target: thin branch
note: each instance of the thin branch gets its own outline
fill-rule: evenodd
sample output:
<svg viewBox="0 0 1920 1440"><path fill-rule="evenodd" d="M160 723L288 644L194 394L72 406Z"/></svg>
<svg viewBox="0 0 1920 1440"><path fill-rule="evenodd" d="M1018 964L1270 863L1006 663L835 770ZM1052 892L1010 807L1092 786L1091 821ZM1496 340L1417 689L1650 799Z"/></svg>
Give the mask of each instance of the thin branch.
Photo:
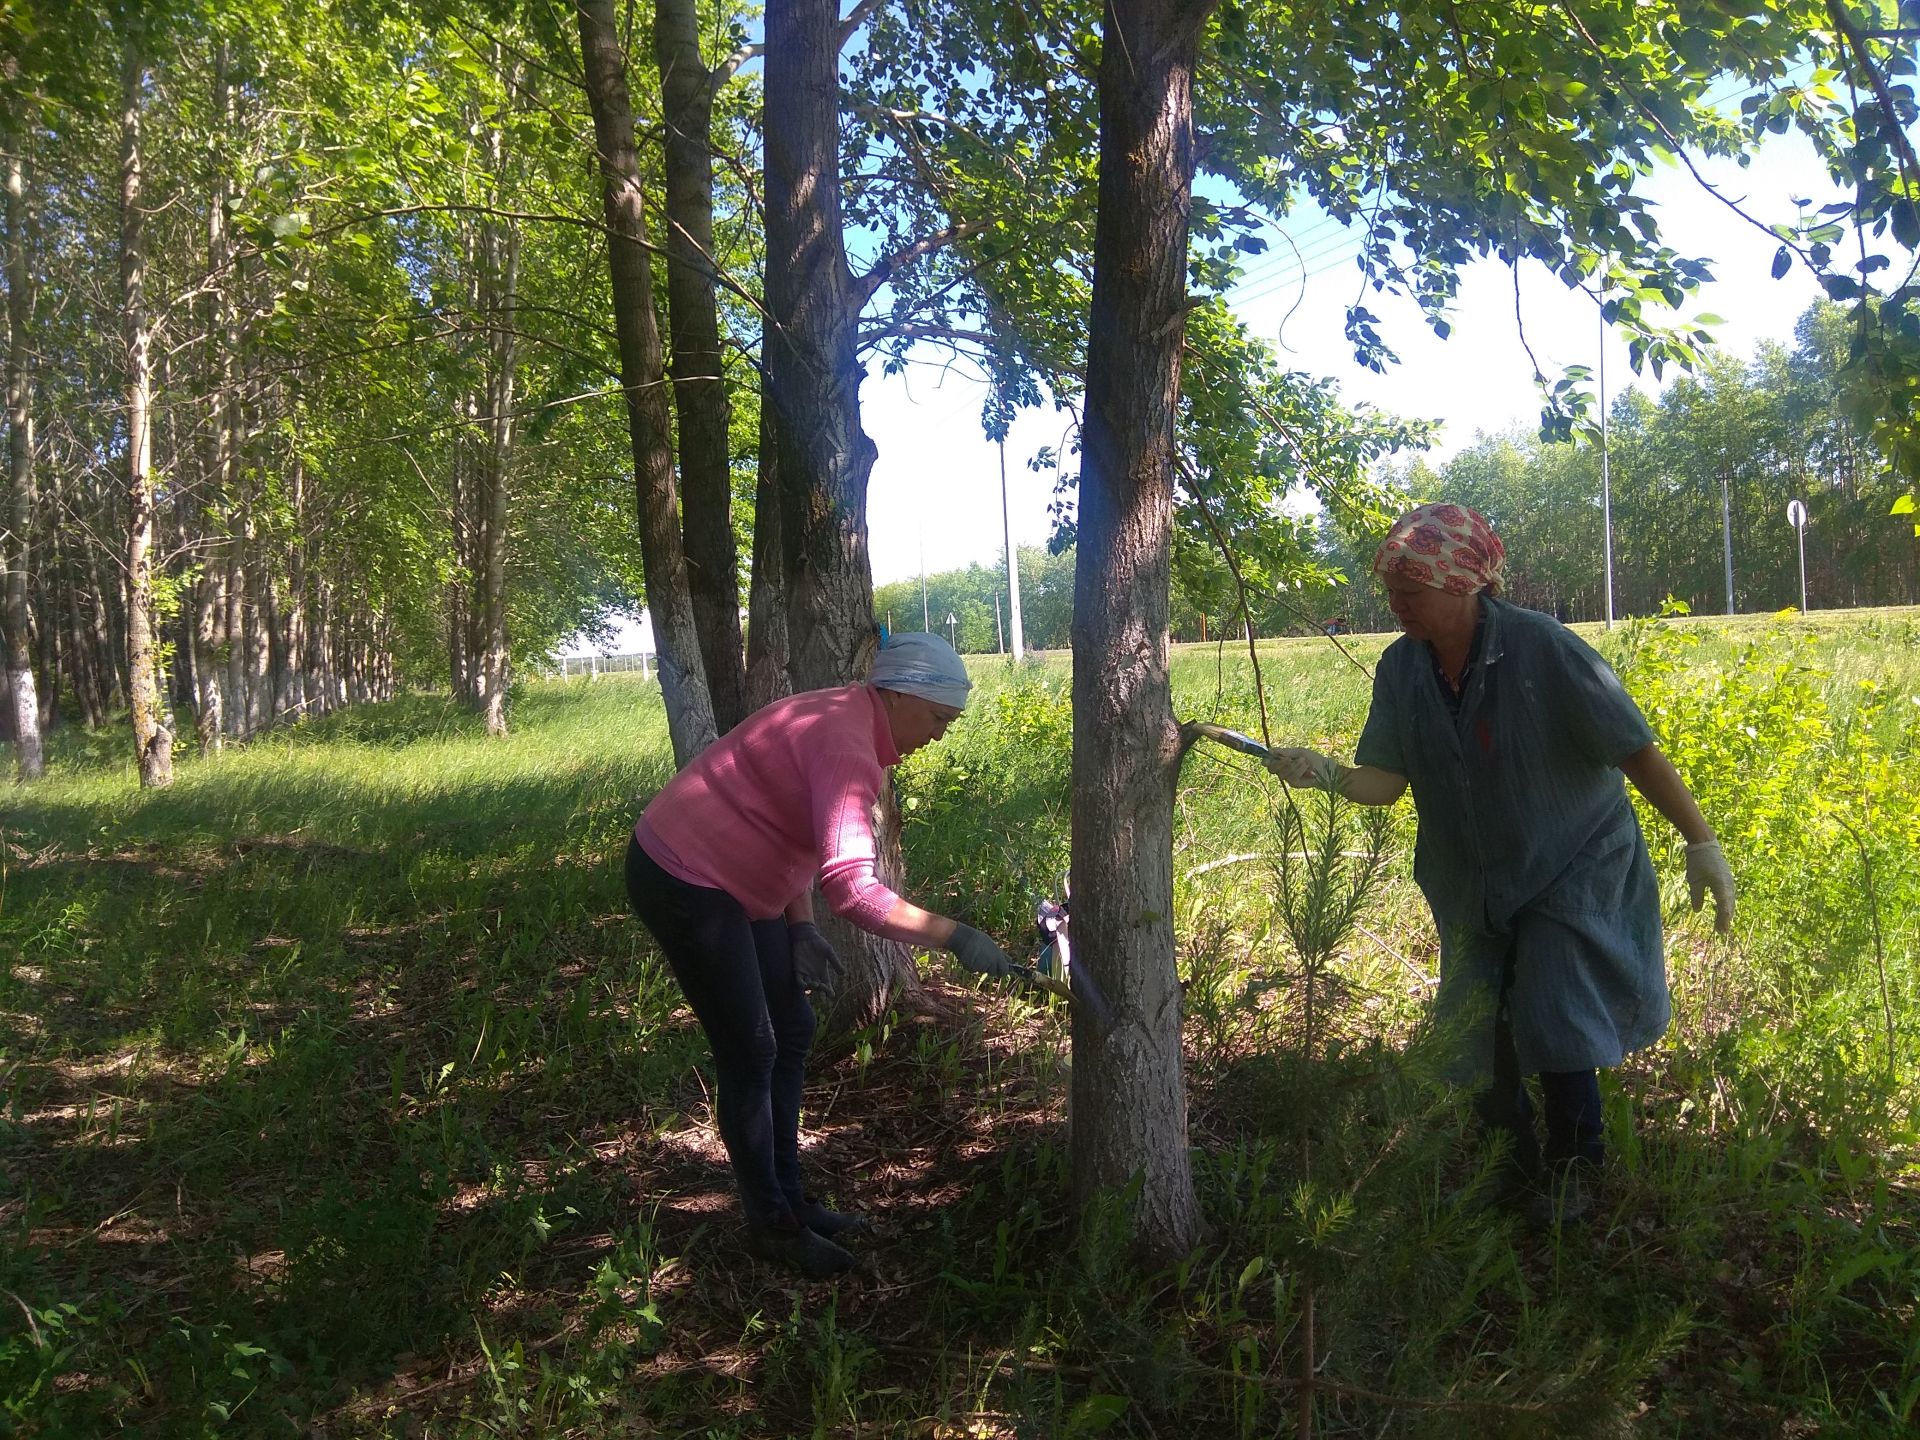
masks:
<svg viewBox="0 0 1920 1440"><path fill-rule="evenodd" d="M1744 221L1797 254L1810 270L1818 272L1805 248L1792 239L1785 239L1772 227L1747 212L1741 205L1727 197L1702 174L1687 151L1686 147L1658 115L1625 85L1611 64L1604 50L1572 8L1570 0L1559 0L1560 7L1622 93L1642 116L1658 130L1672 152L1702 189Z"/></svg>
<svg viewBox="0 0 1920 1440"><path fill-rule="evenodd" d="M1177 457L1176 461L1197 501L1202 516L1217 545L1235 583L1238 594L1260 712L1262 741L1271 748L1272 740L1262 672L1256 646L1247 587L1228 539L1216 521L1208 504L1205 490L1195 469L1189 466L1184 459Z"/></svg>
<svg viewBox="0 0 1920 1440"><path fill-rule="evenodd" d="M1864 38L1848 17L1838 0L1828 0L1828 9L1840 32L1851 48L1884 112L1900 161L1901 176L1909 203L1914 201L1920 165L1900 117L1885 77L1868 52Z"/></svg>

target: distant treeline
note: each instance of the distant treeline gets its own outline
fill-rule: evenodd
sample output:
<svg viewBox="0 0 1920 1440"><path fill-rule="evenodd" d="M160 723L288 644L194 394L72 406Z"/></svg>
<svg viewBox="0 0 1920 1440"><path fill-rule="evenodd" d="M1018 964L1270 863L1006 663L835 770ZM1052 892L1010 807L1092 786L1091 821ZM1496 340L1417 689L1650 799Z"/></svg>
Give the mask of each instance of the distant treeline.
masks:
<svg viewBox="0 0 1920 1440"><path fill-rule="evenodd" d="M1658 399L1631 388L1610 403L1607 456L1612 498L1615 615L1656 613L1670 594L1700 613L1728 610L1723 535L1723 491L1732 549L1733 610L1757 613L1800 604L1798 558L1787 506L1796 498L1806 505L1806 584L1810 609L1920 603L1920 549L1907 522L1888 516L1893 499L1907 489L1846 413L1839 378L1852 323L1839 306L1819 301L1799 319L1794 347L1763 343L1751 359L1712 353L1697 374L1676 380ZM1547 445L1524 433L1482 438L1438 468L1416 459L1396 479L1410 496L1461 501L1485 513L1508 545L1510 598L1573 621L1604 616L1600 446L1594 443ZM1390 619L1369 585L1310 595L1305 609L1345 614L1356 628L1385 628ZM1375 537L1347 534L1328 524L1322 539L1338 567L1353 578L1364 577Z"/></svg>
<svg viewBox="0 0 1920 1440"><path fill-rule="evenodd" d="M1721 352L1656 398L1629 388L1610 403L1606 457L1612 497L1615 615L1656 614L1671 595L1701 614L1727 611L1725 532L1731 535L1734 610L1760 613L1800 604L1797 540L1787 518L1790 500L1806 505L1806 584L1809 609L1920 603L1920 546L1906 517L1889 516L1892 501L1908 489L1845 412L1838 372L1846 356L1851 321L1839 306L1819 301L1799 319L1794 347L1764 343L1749 361ZM1486 514L1508 545L1510 599L1573 622L1604 617L1600 445L1546 444L1528 432L1481 438L1437 468L1420 458L1387 478L1406 498L1462 501ZM1348 582L1252 596L1255 628L1262 635L1302 633L1335 621L1352 630L1391 629L1391 617L1366 575L1377 536L1326 521L1319 528L1320 563L1344 574ZM994 594L1005 604L1004 570L977 565L927 577L928 616L943 635L949 613L962 651L996 651ZM1037 548L1020 551L1026 644L1047 650L1069 645L1074 553L1055 556ZM1242 633L1224 568L1207 575L1204 592L1181 582L1195 570L1175 568L1173 638L1186 642ZM916 579L878 588L875 613L899 628L920 628L921 586Z"/></svg>

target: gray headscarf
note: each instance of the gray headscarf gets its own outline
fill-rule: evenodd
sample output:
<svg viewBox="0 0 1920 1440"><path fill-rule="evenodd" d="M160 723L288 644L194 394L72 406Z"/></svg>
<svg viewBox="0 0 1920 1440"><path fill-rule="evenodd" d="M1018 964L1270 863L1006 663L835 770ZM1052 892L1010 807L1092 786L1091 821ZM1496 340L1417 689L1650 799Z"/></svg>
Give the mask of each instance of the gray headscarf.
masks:
<svg viewBox="0 0 1920 1440"><path fill-rule="evenodd" d="M963 709L972 685L959 656L944 638L923 631L890 635L875 656L868 682L878 688L918 696L937 704Z"/></svg>

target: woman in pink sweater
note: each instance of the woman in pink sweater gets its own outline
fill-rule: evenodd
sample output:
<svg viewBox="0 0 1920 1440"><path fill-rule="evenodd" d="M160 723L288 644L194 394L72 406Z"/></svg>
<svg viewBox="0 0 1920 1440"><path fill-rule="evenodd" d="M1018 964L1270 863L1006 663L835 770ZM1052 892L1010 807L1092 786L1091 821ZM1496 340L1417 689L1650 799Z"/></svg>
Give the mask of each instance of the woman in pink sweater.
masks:
<svg viewBox="0 0 1920 1440"><path fill-rule="evenodd" d="M805 990L826 981L839 965L813 919L814 880L833 912L862 929L924 949L949 949L970 971L1000 976L1018 968L999 946L977 929L915 906L880 883L873 815L888 767L943 734L965 706L971 683L957 654L938 636L905 633L885 641L867 683L802 693L767 706L702 753L651 801L635 826L625 866L632 906L657 939L712 1047L718 1079L715 1114L740 1189L753 1251L817 1277L840 1273L855 1262L837 1240L861 1222L822 1207L801 1187L797 1140L804 1068L816 1024Z"/></svg>

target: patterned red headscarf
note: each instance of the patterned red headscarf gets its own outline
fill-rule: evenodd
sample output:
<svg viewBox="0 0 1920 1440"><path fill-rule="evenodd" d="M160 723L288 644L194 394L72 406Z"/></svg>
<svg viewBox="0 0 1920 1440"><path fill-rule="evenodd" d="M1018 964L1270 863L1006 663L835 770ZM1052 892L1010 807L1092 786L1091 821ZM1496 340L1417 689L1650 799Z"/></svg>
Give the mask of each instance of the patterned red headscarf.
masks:
<svg viewBox="0 0 1920 1440"><path fill-rule="evenodd" d="M1464 595L1484 590L1497 596L1502 588L1505 559L1505 547L1485 518L1468 507L1446 503L1420 505L1397 518L1373 559L1373 573L1383 576L1397 574L1433 588Z"/></svg>

